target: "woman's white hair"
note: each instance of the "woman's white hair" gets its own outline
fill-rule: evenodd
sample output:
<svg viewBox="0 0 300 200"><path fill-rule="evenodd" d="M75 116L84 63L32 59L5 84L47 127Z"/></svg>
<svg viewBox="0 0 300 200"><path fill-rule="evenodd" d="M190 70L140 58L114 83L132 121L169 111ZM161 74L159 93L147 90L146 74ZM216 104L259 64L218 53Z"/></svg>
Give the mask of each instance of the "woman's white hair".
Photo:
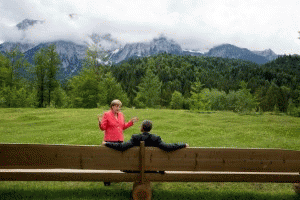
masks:
<svg viewBox="0 0 300 200"><path fill-rule="evenodd" d="M116 99L112 101L110 105L111 108L113 106L116 105L122 106L122 102L120 100Z"/></svg>

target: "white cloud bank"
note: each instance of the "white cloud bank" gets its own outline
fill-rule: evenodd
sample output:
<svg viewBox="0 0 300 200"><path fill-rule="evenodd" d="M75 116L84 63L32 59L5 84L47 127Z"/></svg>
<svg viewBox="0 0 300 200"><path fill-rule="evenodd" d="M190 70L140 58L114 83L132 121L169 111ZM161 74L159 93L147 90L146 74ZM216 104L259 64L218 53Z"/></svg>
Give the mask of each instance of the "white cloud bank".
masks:
<svg viewBox="0 0 300 200"><path fill-rule="evenodd" d="M151 1L129 0L100 1L92 0L87 1L77 0L44 0L40 1L32 0L14 0L10 1L0 2L0 41L14 40L24 37L23 33L17 30L14 26L26 18L46 21L42 24L38 24L26 32L26 38L31 40L42 41L61 39L68 39L74 41L81 41L93 32L103 34L110 33L115 43L123 44L129 42L148 41L162 33L180 43L184 48L198 49L204 51L213 46L223 43L228 43L252 50L263 50L271 48L276 54L300 54L300 43L298 38L300 29L300 14L299 16L300 1L296 0L278 1L264 1L258 0L246 1L230 0L226 1L218 0L205 0L199 1L195 0L175 1L159 0ZM78 17L70 18L70 13L76 13Z"/></svg>

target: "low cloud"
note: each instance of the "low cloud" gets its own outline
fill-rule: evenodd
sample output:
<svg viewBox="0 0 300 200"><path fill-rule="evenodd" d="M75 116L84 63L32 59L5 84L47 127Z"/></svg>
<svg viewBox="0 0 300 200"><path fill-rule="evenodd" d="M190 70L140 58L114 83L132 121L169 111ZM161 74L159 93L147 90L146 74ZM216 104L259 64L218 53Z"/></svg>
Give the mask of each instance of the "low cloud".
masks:
<svg viewBox="0 0 300 200"><path fill-rule="evenodd" d="M56 19L48 19L38 22L24 30L20 30L14 25L7 26L9 25L0 24L3 29L0 34L0 38L4 41L21 42L33 42L37 43L44 42L50 42L59 40L63 40L70 41L80 44L91 44L94 42L100 46L106 49L114 48L121 45L121 41L113 37L109 32L108 24L99 20L92 18L80 17L76 15L65 15L58 20ZM93 40L90 36L94 35Z"/></svg>
<svg viewBox="0 0 300 200"><path fill-rule="evenodd" d="M156 1L145 1L131 0L125 1L117 0L113 1L105 0L101 1L91 0L87 1L75 0L45 0L41 1L31 0L13 0L0 3L0 41L7 41L24 40L37 41L69 40L77 43L90 42L89 35L96 33L102 36L102 42L106 49L113 44L116 46L134 42L147 42L161 34L173 39L181 44L182 48L196 49L204 51L218 44L227 43L252 50L262 50L270 48L278 54L300 53L298 34L300 20L298 13L299 1L293 0L287 2L276 2L271 4L263 1L228 1L210 0L170 1L166 0ZM39 24L25 31L18 31L14 26L26 18L44 21L43 25ZM109 33L111 37L103 37Z"/></svg>

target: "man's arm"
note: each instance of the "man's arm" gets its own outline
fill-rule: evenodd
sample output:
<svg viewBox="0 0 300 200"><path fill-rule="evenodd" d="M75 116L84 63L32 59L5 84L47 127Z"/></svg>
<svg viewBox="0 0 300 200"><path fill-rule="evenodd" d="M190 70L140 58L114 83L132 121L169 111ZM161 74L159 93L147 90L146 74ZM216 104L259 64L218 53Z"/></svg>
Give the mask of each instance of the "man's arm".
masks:
<svg viewBox="0 0 300 200"><path fill-rule="evenodd" d="M103 144L108 147L119 151L124 151L135 146L134 143L133 138L132 137L129 141L121 143L117 143L105 142Z"/></svg>
<svg viewBox="0 0 300 200"><path fill-rule="evenodd" d="M188 147L188 144L182 143L176 143L168 144L163 142L160 136L156 136L156 140L157 146L158 147L163 150L168 152L171 151L177 150L183 148Z"/></svg>

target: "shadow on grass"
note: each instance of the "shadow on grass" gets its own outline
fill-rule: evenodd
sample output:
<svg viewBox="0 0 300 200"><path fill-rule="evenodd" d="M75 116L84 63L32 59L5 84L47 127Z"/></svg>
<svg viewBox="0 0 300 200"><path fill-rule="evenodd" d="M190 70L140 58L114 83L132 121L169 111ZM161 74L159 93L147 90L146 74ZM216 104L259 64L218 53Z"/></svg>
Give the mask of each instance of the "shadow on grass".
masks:
<svg viewBox="0 0 300 200"><path fill-rule="evenodd" d="M215 111L195 111L189 110L185 112L200 114L213 114L217 112Z"/></svg>
<svg viewBox="0 0 300 200"><path fill-rule="evenodd" d="M279 200L277 199L283 200L281 199L290 200L300 200L300 195L294 194L266 194L251 192L232 192L210 191L195 191L183 192L161 191L153 192L153 193L153 200L157 199L162 200L172 199L173 200L199 200L197 199L206 200L250 200L248 199L255 200Z"/></svg>
<svg viewBox="0 0 300 200"><path fill-rule="evenodd" d="M35 189L31 190L23 189L0 189L0 199L10 200L29 199L33 200L48 199L93 199L97 200L101 199L114 200L119 200L130 199L131 195L131 191L127 190L111 188L112 189L101 188L97 189L93 188L93 189L84 188L78 189L56 189L55 190L49 189Z"/></svg>
<svg viewBox="0 0 300 200"><path fill-rule="evenodd" d="M28 199L34 200L37 199L85 199L122 200L131 199L131 190L111 187L101 187L98 189L93 188L91 189L87 188L73 189L0 189L0 195L1 199L9 200ZM216 200L214 199L223 200L232 200L236 199L241 200L276 200L280 199L291 200L300 200L300 195L294 194L266 194L251 192L229 192L207 191L203 191L197 190L185 192L179 191L154 190L153 193L153 200L196 200L200 199L207 200Z"/></svg>

